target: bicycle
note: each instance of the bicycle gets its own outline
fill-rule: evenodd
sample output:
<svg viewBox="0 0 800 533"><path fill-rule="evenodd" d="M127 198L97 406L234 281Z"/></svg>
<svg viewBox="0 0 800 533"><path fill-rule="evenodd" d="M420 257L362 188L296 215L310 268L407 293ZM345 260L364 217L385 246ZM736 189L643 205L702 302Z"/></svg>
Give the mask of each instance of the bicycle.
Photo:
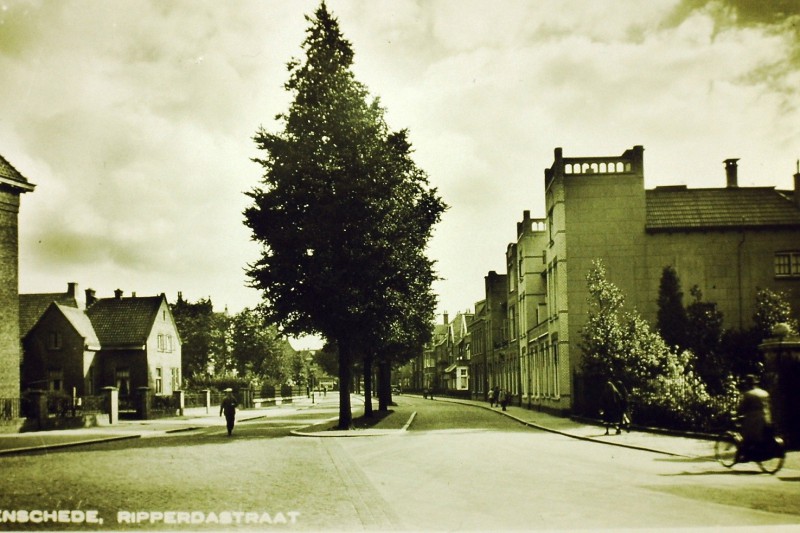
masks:
<svg viewBox="0 0 800 533"><path fill-rule="evenodd" d="M782 467L785 460L785 445L783 440L780 436L772 434L768 435L763 442L756 445L746 445L738 428L734 430L727 430L719 435L715 443L715 459L726 468L731 468L736 464L751 462L757 463L762 472L775 475Z"/></svg>

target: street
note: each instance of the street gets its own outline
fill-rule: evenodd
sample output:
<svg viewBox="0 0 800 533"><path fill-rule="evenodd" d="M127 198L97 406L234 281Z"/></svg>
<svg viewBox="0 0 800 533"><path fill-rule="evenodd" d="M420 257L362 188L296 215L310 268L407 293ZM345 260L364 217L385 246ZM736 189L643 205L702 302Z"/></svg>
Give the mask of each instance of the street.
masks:
<svg viewBox="0 0 800 533"><path fill-rule="evenodd" d="M709 457L690 459L587 442L529 428L488 410L442 401L399 395L393 417L417 412L408 431L378 436L332 438L294 435L290 432L337 415L337 396L330 394L305 410L271 410L266 417L239 423L229 438L223 424L156 436L24 455L1 457L0 510L68 510L97 511L100 523L38 522L2 523L0 529L177 529L286 528L309 530L524 530L653 528L800 525L799 470L784 469L779 476L756 474L757 468L724 469Z"/></svg>

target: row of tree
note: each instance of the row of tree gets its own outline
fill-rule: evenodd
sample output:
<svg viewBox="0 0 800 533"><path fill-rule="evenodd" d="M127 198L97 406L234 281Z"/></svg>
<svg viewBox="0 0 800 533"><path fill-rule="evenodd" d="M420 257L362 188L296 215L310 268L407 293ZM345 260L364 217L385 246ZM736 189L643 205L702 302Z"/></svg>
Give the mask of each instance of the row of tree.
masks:
<svg viewBox="0 0 800 533"><path fill-rule="evenodd" d="M763 362L757 346L771 335L772 328L779 323L785 323L797 332L797 324L785 295L766 289L758 289L752 327L747 329L723 329L723 316L714 302L703 301L700 288L691 288L692 302L684 307L679 277L673 266L663 269L658 299L657 330L653 329L636 311L625 310L623 292L608 280L604 264L597 260L587 277L590 300L590 310L586 326L582 330L583 376L590 390L609 379L622 384L636 404L639 417L655 423L696 429L709 428L724 421L738 394L736 385L744 374L759 373Z"/></svg>
<svg viewBox="0 0 800 533"><path fill-rule="evenodd" d="M275 386L291 382L304 383L308 369L308 353L295 351L274 325L269 325L260 310L246 308L240 312L232 315L227 312L215 312L210 298L203 298L195 302L188 302L179 292L177 301L170 305L182 343L183 374L186 387L207 385L215 379L228 379L235 378L242 382L264 384Z"/></svg>
<svg viewBox="0 0 800 533"><path fill-rule="evenodd" d="M407 130L391 131L384 118L385 112L377 98L371 98L366 87L355 79L352 69L354 54L351 44L343 37L338 23L322 1L310 23L302 46L306 57L288 62L289 78L284 87L294 97L288 111L275 117L281 126L275 134L261 127L254 139L263 156L254 160L265 169L260 184L247 193L253 203L244 211L245 223L263 249L259 259L246 267L251 286L262 291L265 318L287 335L318 334L328 342L325 352L336 354L340 388L339 428L348 429L353 421L349 393L356 364L365 380L366 416L370 416L373 367L377 366L379 404L383 410L390 400L391 367L419 354L431 335L436 299L431 286L436 277L431 260L424 253L432 231L446 207L434 188L430 188L426 174L414 163Z"/></svg>

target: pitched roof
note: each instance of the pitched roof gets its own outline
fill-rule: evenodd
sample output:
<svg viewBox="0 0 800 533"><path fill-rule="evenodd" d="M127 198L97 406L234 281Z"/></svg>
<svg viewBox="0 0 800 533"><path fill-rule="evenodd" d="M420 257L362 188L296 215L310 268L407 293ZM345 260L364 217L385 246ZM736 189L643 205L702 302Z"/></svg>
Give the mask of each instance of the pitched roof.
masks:
<svg viewBox="0 0 800 533"><path fill-rule="evenodd" d="M52 303L65 317L79 334L85 339L85 343L87 347L100 350L100 342L89 318L83 310L76 308L61 305L57 303Z"/></svg>
<svg viewBox="0 0 800 533"><path fill-rule="evenodd" d="M4 184L27 191L30 191L34 189L35 185L29 183L27 179L21 174L4 158L0 154L0 184Z"/></svg>
<svg viewBox="0 0 800 533"><path fill-rule="evenodd" d="M800 209L792 200L791 195L771 187L735 187L708 189L689 189L684 186L669 186L646 190L646 230L650 232L684 231L718 229L773 228L800 229Z"/></svg>
<svg viewBox="0 0 800 533"><path fill-rule="evenodd" d="M145 344L150 333L158 311L165 296L161 295L152 297L135 297L105 298L97 300L86 312L92 323L103 348L114 348L139 347Z"/></svg>
<svg viewBox="0 0 800 533"><path fill-rule="evenodd" d="M47 309L49 305L55 302L64 306L78 308L78 303L75 297L68 293L41 293L37 294L19 294L19 330L21 338L25 337L30 331Z"/></svg>

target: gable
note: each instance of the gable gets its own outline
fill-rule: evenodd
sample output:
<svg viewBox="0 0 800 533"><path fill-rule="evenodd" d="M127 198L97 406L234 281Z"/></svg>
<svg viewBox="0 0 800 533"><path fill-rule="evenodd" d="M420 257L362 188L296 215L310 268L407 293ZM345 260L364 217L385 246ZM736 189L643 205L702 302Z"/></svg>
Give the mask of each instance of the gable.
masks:
<svg viewBox="0 0 800 533"><path fill-rule="evenodd" d="M78 303L75 297L67 293L42 293L38 294L19 294L19 325L20 337L24 338L30 331L42 316L51 304L55 302L63 306L78 308Z"/></svg>
<svg viewBox="0 0 800 533"><path fill-rule="evenodd" d="M43 341L52 333L56 332L63 335L70 330L74 336L83 340L82 349L96 350L100 349L99 341L89 320L84 311L74 307L61 305L55 302L51 303L27 333L26 338L33 337Z"/></svg>
<svg viewBox="0 0 800 533"><path fill-rule="evenodd" d="M86 348L100 350L100 342L89 318L84 311L79 309L61 305L54 303L53 305L59 310L70 324L80 336L84 338Z"/></svg>

